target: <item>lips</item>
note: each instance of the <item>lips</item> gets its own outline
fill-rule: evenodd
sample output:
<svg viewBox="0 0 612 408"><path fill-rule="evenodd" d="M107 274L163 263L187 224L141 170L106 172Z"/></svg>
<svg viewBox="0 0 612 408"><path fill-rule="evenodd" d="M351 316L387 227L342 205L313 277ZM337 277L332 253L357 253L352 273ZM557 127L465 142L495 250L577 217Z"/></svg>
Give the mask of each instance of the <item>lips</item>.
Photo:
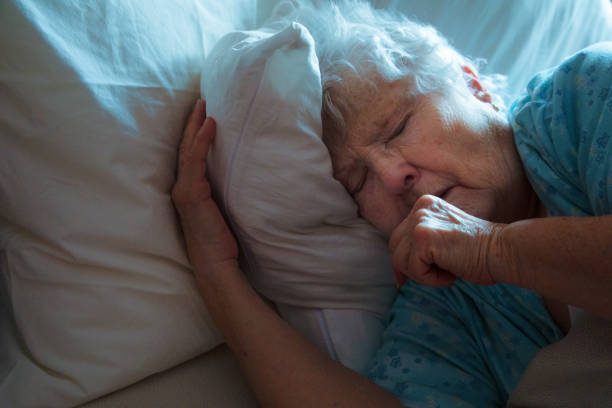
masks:
<svg viewBox="0 0 612 408"><path fill-rule="evenodd" d="M438 192L438 194L434 194L438 197L446 201L446 198L447 196L454 187L455 186L450 186Z"/></svg>

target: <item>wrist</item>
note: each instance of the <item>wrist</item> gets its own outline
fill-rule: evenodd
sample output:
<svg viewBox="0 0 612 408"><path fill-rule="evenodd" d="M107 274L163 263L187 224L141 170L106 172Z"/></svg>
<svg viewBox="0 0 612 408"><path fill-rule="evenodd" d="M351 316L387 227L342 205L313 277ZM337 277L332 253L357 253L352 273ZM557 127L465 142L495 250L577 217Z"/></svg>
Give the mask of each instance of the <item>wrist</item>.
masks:
<svg viewBox="0 0 612 408"><path fill-rule="evenodd" d="M196 282L200 292L208 305L209 301L215 301L217 296L223 296L222 293L231 293L236 285L240 285L242 280L246 281L244 274L242 273L236 260L229 260L215 263L193 263L193 271Z"/></svg>
<svg viewBox="0 0 612 408"><path fill-rule="evenodd" d="M221 280L225 277L235 275L242 275L237 259L215 260L205 259L201 259L198 261L192 262L193 271L196 278L199 282L206 283L210 283Z"/></svg>
<svg viewBox="0 0 612 408"><path fill-rule="evenodd" d="M511 228L511 224L493 224L489 241L489 245L487 253L487 269L492 280L496 283L500 283L517 284L515 271L518 258L515 253L510 236Z"/></svg>

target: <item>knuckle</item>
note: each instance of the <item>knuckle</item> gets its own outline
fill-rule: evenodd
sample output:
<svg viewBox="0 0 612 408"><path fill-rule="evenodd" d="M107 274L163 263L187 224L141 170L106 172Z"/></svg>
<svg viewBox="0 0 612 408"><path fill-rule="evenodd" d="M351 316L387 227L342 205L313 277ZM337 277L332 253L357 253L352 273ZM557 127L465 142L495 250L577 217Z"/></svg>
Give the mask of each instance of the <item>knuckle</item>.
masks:
<svg viewBox="0 0 612 408"><path fill-rule="evenodd" d="M420 221L420 219L428 217L429 213L427 208L419 208L419 209L415 211L415 215Z"/></svg>
<svg viewBox="0 0 612 408"><path fill-rule="evenodd" d="M188 159L189 155L189 151L185 143L181 143L181 144L179 147L178 156L179 158L179 162L184 162Z"/></svg>
<svg viewBox="0 0 612 408"><path fill-rule="evenodd" d="M171 197L173 202L176 206L181 207L187 205L190 200L189 194L186 190L182 185L177 183L173 188L171 192Z"/></svg>
<svg viewBox="0 0 612 408"><path fill-rule="evenodd" d="M434 205L436 201L436 197L432 195L426 195L419 197L415 203L415 207L416 209L420 209L429 208Z"/></svg>
<svg viewBox="0 0 612 408"><path fill-rule="evenodd" d="M421 223L417 225L416 225L413 231L413 237L415 244L423 243L424 241L426 242L431 237L432 231L430 228L425 225Z"/></svg>

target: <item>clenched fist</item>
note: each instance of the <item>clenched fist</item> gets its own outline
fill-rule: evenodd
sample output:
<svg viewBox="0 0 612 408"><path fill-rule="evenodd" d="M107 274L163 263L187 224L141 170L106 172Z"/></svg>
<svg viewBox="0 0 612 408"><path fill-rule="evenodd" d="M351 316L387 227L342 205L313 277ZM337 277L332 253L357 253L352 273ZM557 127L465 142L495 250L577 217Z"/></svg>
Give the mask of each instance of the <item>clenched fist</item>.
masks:
<svg viewBox="0 0 612 408"><path fill-rule="evenodd" d="M423 195L415 204L410 213L393 231L389 243L392 256L392 262L398 286L402 285L408 278L420 283L436 287L451 286L457 277L475 284L490 285L497 283L490 271L488 259L497 235L504 228L504 224L497 224L471 216L458 208L439 198L431 195Z"/></svg>

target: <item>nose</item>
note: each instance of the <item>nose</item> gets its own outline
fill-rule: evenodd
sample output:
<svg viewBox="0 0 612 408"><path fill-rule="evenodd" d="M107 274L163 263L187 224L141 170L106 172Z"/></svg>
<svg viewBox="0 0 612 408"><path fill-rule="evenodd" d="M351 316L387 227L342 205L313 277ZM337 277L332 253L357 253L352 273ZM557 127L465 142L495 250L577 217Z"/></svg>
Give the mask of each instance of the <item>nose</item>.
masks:
<svg viewBox="0 0 612 408"><path fill-rule="evenodd" d="M393 195L400 195L410 190L418 180L419 176L419 172L417 168L409 164L401 155L385 154L377 154L371 158L370 166L386 191Z"/></svg>

